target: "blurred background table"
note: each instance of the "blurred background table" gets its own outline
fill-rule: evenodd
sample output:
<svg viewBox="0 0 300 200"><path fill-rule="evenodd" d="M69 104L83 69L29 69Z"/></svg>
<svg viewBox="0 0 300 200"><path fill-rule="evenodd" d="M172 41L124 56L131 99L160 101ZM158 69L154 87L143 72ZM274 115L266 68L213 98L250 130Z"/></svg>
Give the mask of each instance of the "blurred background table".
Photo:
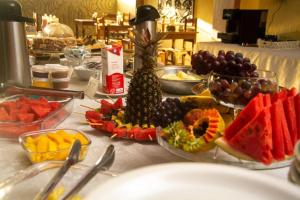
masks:
<svg viewBox="0 0 300 200"><path fill-rule="evenodd" d="M95 26L96 21L92 19L74 19L75 25L76 38L80 37L79 36L79 25L81 28L81 35L83 39L85 35L85 27L83 26Z"/></svg>
<svg viewBox="0 0 300 200"><path fill-rule="evenodd" d="M219 50L224 50L225 52L231 50L235 52L243 53L244 57L249 57L253 63L257 65L259 69L273 71L277 73L278 82L280 86L289 87L295 87L300 91L300 49L278 49L266 48L250 47L246 47L236 44L230 44L219 42L200 42L195 45L195 52L201 50L205 50L209 51L217 56Z"/></svg>

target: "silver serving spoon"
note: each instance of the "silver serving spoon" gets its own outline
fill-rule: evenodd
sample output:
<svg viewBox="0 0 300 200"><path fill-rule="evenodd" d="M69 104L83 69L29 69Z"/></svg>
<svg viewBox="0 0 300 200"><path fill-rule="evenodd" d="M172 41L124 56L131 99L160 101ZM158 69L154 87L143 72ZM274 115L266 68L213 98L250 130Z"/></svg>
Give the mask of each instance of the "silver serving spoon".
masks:
<svg viewBox="0 0 300 200"><path fill-rule="evenodd" d="M111 165L113 164L115 156L115 150L113 145L109 145L107 148L105 153L104 154L89 171L78 181L75 185L62 199L62 200L66 200L70 199L82 189L99 171L104 171L110 168Z"/></svg>
<svg viewBox="0 0 300 200"><path fill-rule="evenodd" d="M79 157L81 148L81 144L79 140L75 140L73 144L69 154L66 160L63 165L58 171L47 185L42 191L36 198L36 200L46 200L50 194L62 178L66 173L71 166L75 164L79 161Z"/></svg>

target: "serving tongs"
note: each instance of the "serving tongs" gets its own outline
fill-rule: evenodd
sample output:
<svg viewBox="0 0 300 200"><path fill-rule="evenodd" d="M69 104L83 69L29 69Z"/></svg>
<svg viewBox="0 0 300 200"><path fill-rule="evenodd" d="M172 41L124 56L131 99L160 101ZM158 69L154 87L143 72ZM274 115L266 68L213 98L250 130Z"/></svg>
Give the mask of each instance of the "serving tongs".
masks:
<svg viewBox="0 0 300 200"><path fill-rule="evenodd" d="M70 190L62 199L63 200L69 200L83 188L99 171L105 171L109 169L113 163L115 158L115 150L113 145L109 145L106 150L104 154L96 163L93 167L88 170L86 174L82 176L82 177Z"/></svg>
<svg viewBox="0 0 300 200"><path fill-rule="evenodd" d="M1 88L0 89L0 93L2 98L13 95L25 94L26 95L36 95L49 96L56 97L73 98L84 99L84 93L83 91L63 90L59 90L43 88L32 87L28 88L15 86L9 86Z"/></svg>
<svg viewBox="0 0 300 200"><path fill-rule="evenodd" d="M79 140L75 140L73 144L69 154L64 164L63 165L54 176L42 191L42 192L39 193L35 199L36 200L46 200L53 190L70 168L73 165L79 162L79 157L81 148L81 144Z"/></svg>

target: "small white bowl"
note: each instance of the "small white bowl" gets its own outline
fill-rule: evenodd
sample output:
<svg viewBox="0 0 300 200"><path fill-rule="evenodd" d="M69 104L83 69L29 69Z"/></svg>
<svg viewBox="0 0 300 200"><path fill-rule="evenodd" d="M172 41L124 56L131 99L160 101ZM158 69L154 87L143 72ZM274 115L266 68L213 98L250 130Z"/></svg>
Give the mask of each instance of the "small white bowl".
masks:
<svg viewBox="0 0 300 200"><path fill-rule="evenodd" d="M74 69L75 72L78 77L82 80L89 80L90 77L96 73L96 70L94 69L88 69L83 66L76 66Z"/></svg>

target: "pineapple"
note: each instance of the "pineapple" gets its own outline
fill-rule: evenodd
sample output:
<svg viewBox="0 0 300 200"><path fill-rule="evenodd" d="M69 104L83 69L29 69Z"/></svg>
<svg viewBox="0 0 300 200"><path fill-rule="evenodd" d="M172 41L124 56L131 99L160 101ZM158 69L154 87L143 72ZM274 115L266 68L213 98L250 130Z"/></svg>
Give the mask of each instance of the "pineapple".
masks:
<svg viewBox="0 0 300 200"><path fill-rule="evenodd" d="M152 125L153 121L152 117L156 107L158 107L162 100L162 93L160 83L158 78L155 73L154 69L157 65L156 60L156 52L158 45L159 40L164 36L158 34L157 38L151 38L151 35L148 29L145 29L140 35L136 34L136 39L134 42L136 46L140 51L140 55L138 55L142 60L142 66L134 72L132 79L129 86L128 95L126 100L125 115L125 120L127 123L138 124L141 126L144 124Z"/></svg>

